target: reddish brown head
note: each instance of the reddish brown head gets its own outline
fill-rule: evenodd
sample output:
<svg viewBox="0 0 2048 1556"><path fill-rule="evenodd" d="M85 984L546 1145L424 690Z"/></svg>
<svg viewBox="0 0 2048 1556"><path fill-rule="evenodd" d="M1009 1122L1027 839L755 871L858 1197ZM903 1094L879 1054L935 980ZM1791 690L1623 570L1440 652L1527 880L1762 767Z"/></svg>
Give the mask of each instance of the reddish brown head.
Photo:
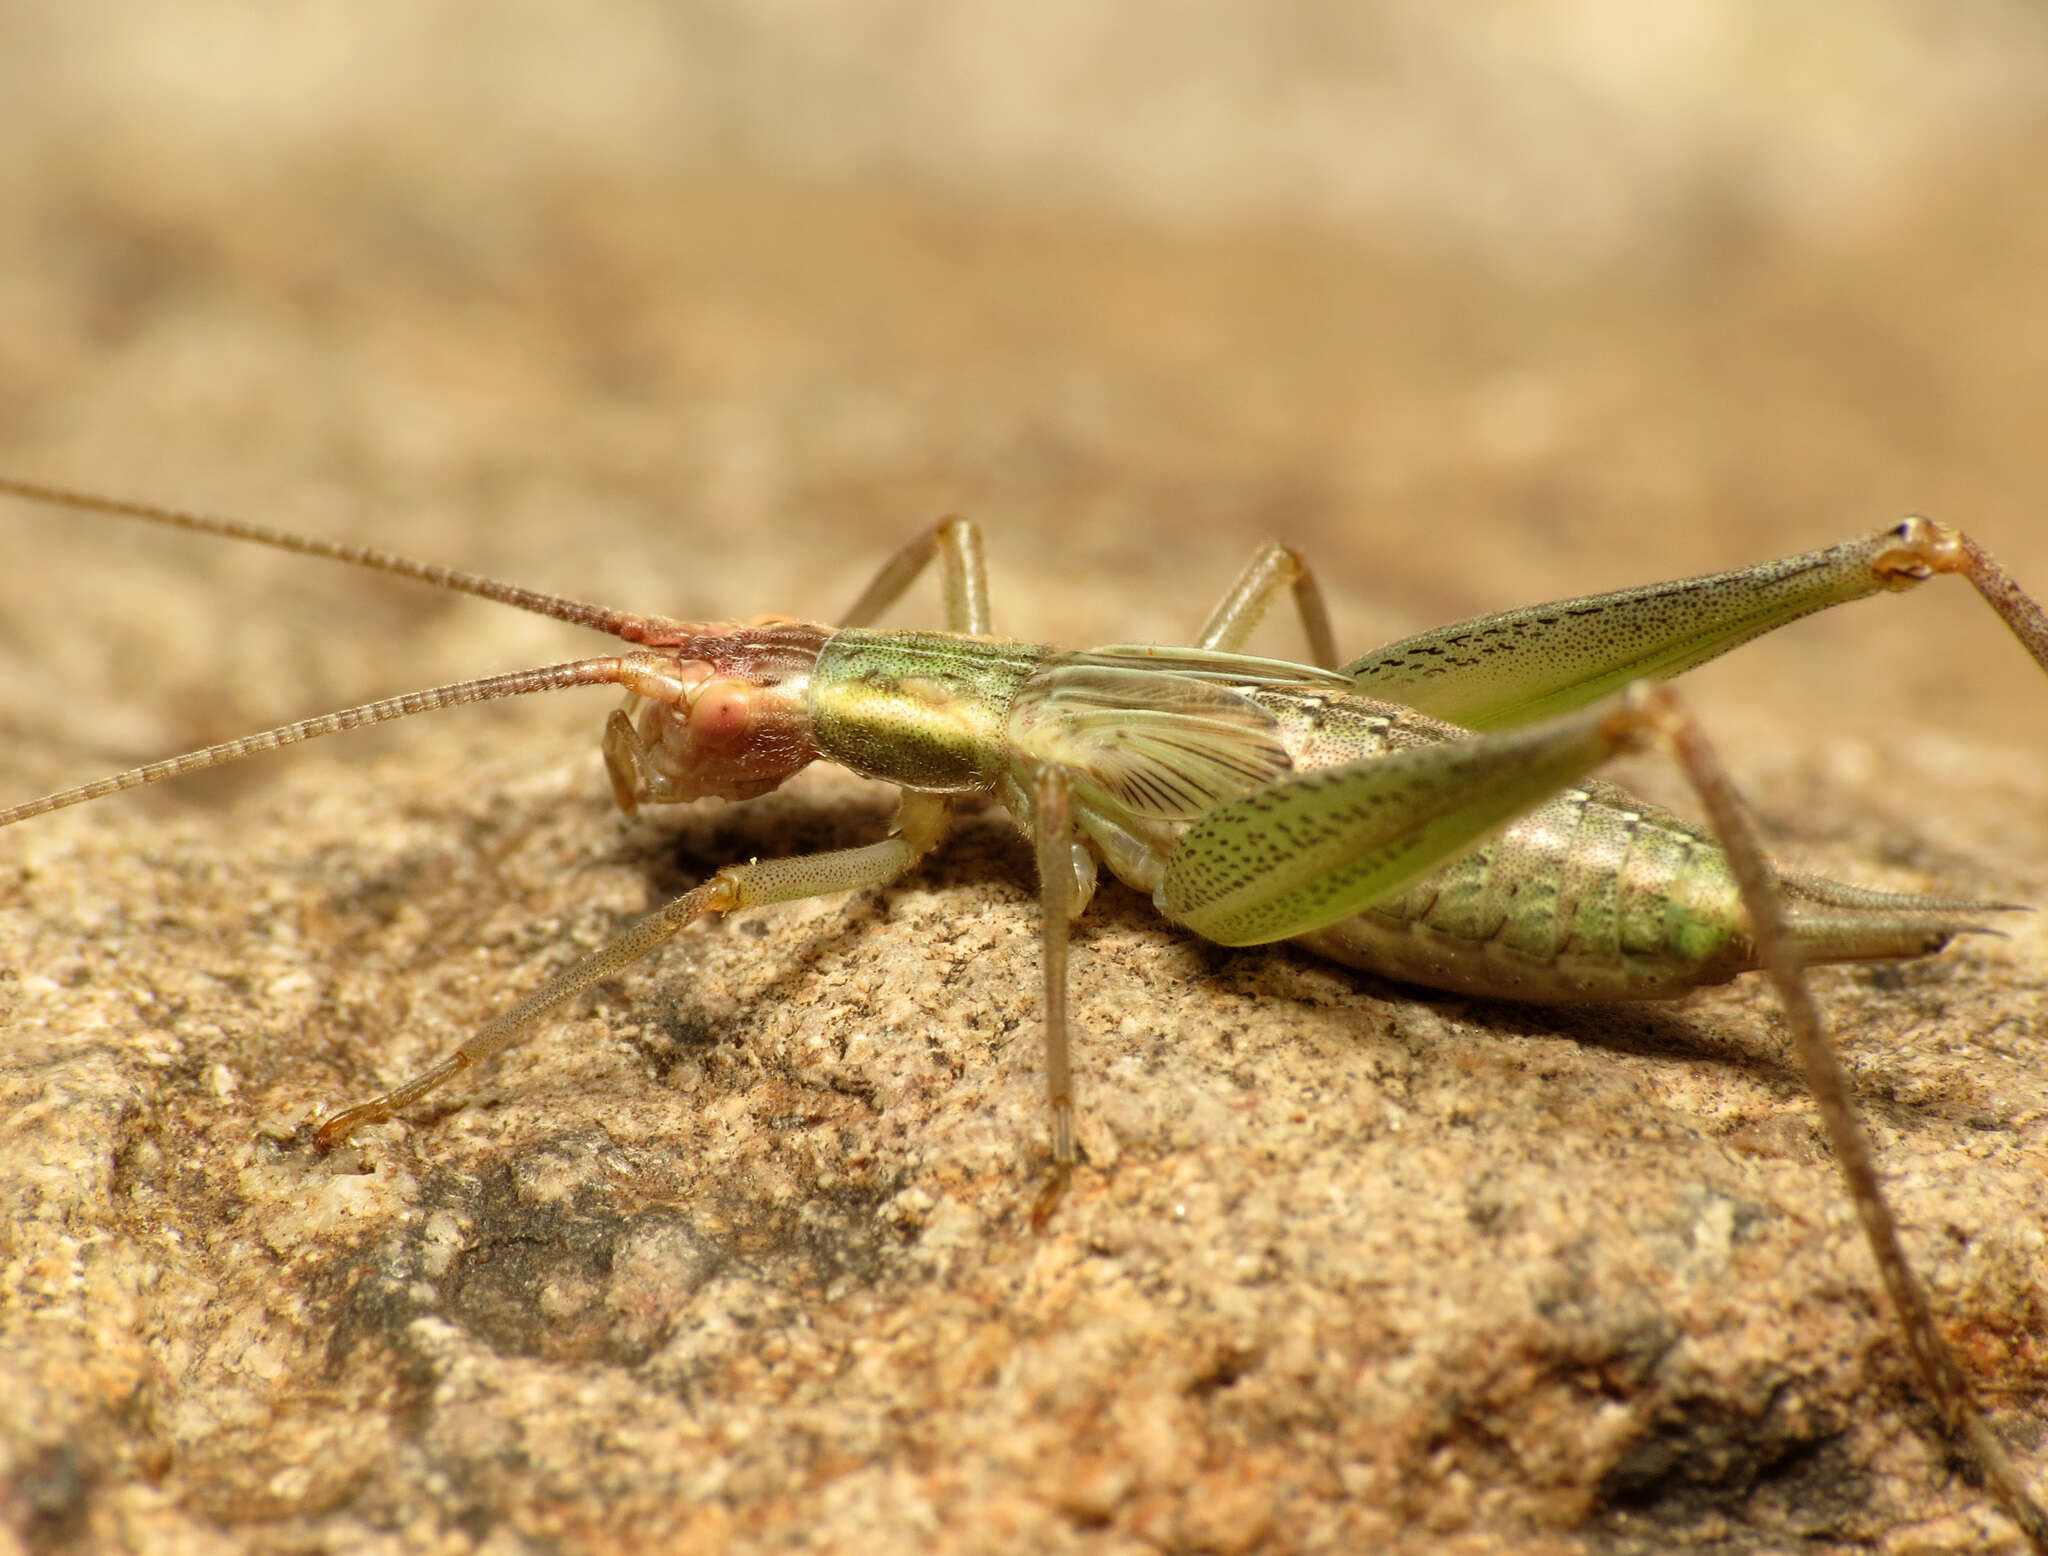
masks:
<svg viewBox="0 0 2048 1556"><path fill-rule="evenodd" d="M621 683L646 701L635 726L616 719L605 741L606 759L621 806L631 812L640 801L676 802L708 797L747 799L769 792L817 757L807 706L810 674L827 633L824 627L773 616L744 624L677 624L674 630L646 634L650 650L623 656Z"/></svg>

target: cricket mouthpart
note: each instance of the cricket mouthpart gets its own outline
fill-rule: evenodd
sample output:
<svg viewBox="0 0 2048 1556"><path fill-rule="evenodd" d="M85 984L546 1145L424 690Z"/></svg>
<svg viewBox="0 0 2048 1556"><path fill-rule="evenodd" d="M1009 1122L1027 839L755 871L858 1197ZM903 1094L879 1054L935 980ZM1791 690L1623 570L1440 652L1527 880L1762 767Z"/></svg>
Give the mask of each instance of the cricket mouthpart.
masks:
<svg viewBox="0 0 2048 1556"><path fill-rule="evenodd" d="M634 699L608 730L605 750L619 804L631 814L643 800L684 801L710 797L739 800L765 795L818 757L808 707L811 672L828 631L812 624L774 616L743 625L713 623L677 633L673 648L622 655L622 683Z"/></svg>

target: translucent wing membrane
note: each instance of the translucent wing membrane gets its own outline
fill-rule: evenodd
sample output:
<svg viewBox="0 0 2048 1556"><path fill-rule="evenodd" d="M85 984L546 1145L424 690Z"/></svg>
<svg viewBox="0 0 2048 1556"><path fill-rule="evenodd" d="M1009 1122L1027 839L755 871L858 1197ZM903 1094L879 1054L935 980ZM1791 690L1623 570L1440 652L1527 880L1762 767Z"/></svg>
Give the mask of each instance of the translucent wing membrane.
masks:
<svg viewBox="0 0 2048 1556"><path fill-rule="evenodd" d="M1057 662L1027 680L1013 705L1007 732L1018 754L1032 761L1068 768L1077 791L1099 793L1134 815L1156 820L1193 820L1227 801L1288 775L1293 766L1273 716L1229 686L1151 670L1106 664Z"/></svg>

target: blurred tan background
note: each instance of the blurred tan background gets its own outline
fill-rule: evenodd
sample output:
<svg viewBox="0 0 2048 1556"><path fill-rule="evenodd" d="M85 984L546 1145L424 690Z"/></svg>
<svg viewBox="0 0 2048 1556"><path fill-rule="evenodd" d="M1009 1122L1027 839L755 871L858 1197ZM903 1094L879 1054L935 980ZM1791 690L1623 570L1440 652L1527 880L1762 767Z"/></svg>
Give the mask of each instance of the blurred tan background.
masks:
<svg viewBox="0 0 2048 1556"><path fill-rule="evenodd" d="M590 599L675 614L831 616L885 554L932 517L971 512L989 527L999 628L1069 642L1186 638L1255 544L1277 534L1308 549L1358 651L1429 624L1566 594L1709 570L1846 538L1914 510L1969 528L2024 580L2048 590L2048 18L2035 5L1875 0L1858 8L1586 0L1547 4L0 4L0 470L358 539ZM1160 1386L1210 1447L1166 1447L1115 1413L1130 1350L1064 1355L1043 1398L990 1339L987 1403L1015 1421L1107 1426L1087 1479L1049 1448L940 1493L894 1477L937 1472L1007 1438L906 1387L916 1449L824 1416L848 1406L827 1381L822 1416L738 1436L827 1443L793 1488L655 1475L670 1439L495 1480L444 1398L448 1373L337 1337L439 1204L488 1222L475 1176L536 1159L536 1138L602 1131L670 1161L604 1104L678 1093L619 1036L636 1019L721 1032L701 1108L733 1098L751 1011L814 1004L854 1022L893 976L870 919L999 924L992 993L956 984L920 1007L932 1028L995 1001L1004 1114L978 1145L965 1269L1015 1270L1021 1287L938 1293L1032 1333L1093 1333L1032 1307L1023 1198L1037 1131L1028 857L986 825L897 906L724 935L742 986L711 1016L676 1016L683 954L582 1020L618 1072L548 1092L559 1038L509 1062L541 1121L466 1150L458 1098L365 1181L423 1187L293 1264L262 1211L317 1197L325 1168L248 1178L257 1126L393 1079L530 984L542 968L720 858L872 835L886 811L858 786L822 779L751 821L705 816L622 837L595 774L601 699L439 719L45 820L0 839L13 1039L9 1371L30 1422L7 1440L9 1526L33 1547L1754 1548L1930 1528L1926 1549L1980 1548L1969 1487L1941 1474L1852 1239L1798 1232L1835 1214L1826 1162L1781 1153L1815 1193L1786 1247L1822 1241L1792 1294L1750 1298L1733 1275L1697 1287L1729 1325L1758 1327L1758 1371L1690 1416L1665 1374L1527 1409L1460 1359L1386 1379L1388 1346L1315 1334L1310 1355L1345 1358L1316 1409L1275 1406L1235 1438L1216 1383ZM344 702L582 651L572 633L474 603L108 520L0 510L0 798L13 798ZM2048 902L2048 686L1960 584L1792 630L1699 677L1701 703L1783 849L1874 883ZM1075 1212L1073 1258L1112 1262L1125 1234L1088 1219L1148 1215L1141 1172L1197 1147L1158 1131L1232 1062L1203 1047L1204 1021L1304 1058L1302 1115L1365 1119L1385 1051L1359 1033L1402 996L1287 959L1219 958L1111 892L1093 954L1134 980L1095 1011L1179 1010L1139 1047L1100 1126L1128 1155ZM1551 1023L1541 1014L1419 1006L1421 1084L1514 1138L1502 1026L1612 1096L1677 1095L1732 1066L1802 1118L1765 1001L1707 1006L1748 1037ZM1950 1161L1998 1121L2015 1206L2032 1204L2037 931L1919 998L1843 977L1855 1021L1918 1020ZM1420 1287L1360 1295L1388 1273L1273 1286L1269 1317L1434 1312L1430 1327L1521 1333L1483 1302L1526 1259L1590 1247L1626 1267L1628 1232L1542 1224L1525 1250L1416 1253ZM2044 1290L2038 1255L1970 1286L2018 1441L2039 1442L2038 1361L2019 1339ZM851 1286L787 1277L849 1333L952 1332L895 1284L930 1251L902 1231ZM793 1174L794 1226L842 1174L943 1202L940 1135ZM1192 1230L1136 1337L1199 1331L1207 1278L1188 1272L1251 1232L1236 1209ZM709 1432L712 1393L734 1408L782 1386L634 1358L593 1387L648 1387ZM212 1289L295 1309L291 1339L221 1341ZM1675 1185L1718 1171L1727 1137L1761 1101L1655 1127L1708 1140L1707 1166L1655 1154ZM87 1247L151 1248L155 1274L28 1281ZM1530 1298L1530 1376L1558 1382L1555 1300ZM2025 1232L1982 1178L1957 1177L1957 1212ZM1276 1247L1321 1247L1273 1167ZM1625 1192L1570 1177L1557 1213L1580 1201L1656 1197L1634 1166ZM1473 1165L1411 1166L1421 1193L1457 1193ZM1286 1352L1235 1308L1240 1360ZM1466 1281L1480 1306L1451 1319L1421 1294ZM192 1158L187 1188L134 1198L168 1161ZM1629 1430L1576 1438L1611 1389ZM1348 1152L1358 1205L1393 1171ZM1793 1428L1770 1402L1810 1385L1818 1402ZM1789 1362L1780 1328L1828 1314Z"/></svg>
<svg viewBox="0 0 2048 1556"><path fill-rule="evenodd" d="M1008 629L1082 637L1184 634L1255 539L1278 531L1314 549L1356 644L1464 613L1800 549L1918 509L1973 528L2023 570L2039 547L2041 164L2048 22L2024 5L1860 7L1854 22L1757 5L1431 7L725 6L259 8L192 4L163 26L127 6L16 7L0 15L6 244L4 450L12 468L401 542L594 595L675 609L835 609L880 550L946 507L970 510L996 530ZM2024 672L1971 627L1942 664L1887 652L1910 627L1816 627L1773 665L1809 695L1928 693L1980 734L2012 731ZM767 530L790 556L708 576L704 557ZM1134 569L1160 569L1165 536L1180 572L1170 593L1127 586ZM9 517L29 557L61 524ZM31 681L37 644L8 644L10 681ZM1032 536L1063 541L1041 572Z"/></svg>

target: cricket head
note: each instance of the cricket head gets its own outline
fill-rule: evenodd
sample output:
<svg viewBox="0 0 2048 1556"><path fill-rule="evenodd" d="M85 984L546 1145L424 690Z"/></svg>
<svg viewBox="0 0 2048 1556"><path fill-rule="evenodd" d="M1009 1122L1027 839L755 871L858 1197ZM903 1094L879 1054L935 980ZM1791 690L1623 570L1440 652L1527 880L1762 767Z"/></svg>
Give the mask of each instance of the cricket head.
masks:
<svg viewBox="0 0 2048 1556"><path fill-rule="evenodd" d="M740 800L768 793L818 757L807 704L811 672L827 634L823 627L782 617L761 617L744 624L680 624L657 646L622 656L619 681L641 700L637 713L615 712L607 728L603 749L618 803L630 815L643 802L681 802L709 797Z"/></svg>

